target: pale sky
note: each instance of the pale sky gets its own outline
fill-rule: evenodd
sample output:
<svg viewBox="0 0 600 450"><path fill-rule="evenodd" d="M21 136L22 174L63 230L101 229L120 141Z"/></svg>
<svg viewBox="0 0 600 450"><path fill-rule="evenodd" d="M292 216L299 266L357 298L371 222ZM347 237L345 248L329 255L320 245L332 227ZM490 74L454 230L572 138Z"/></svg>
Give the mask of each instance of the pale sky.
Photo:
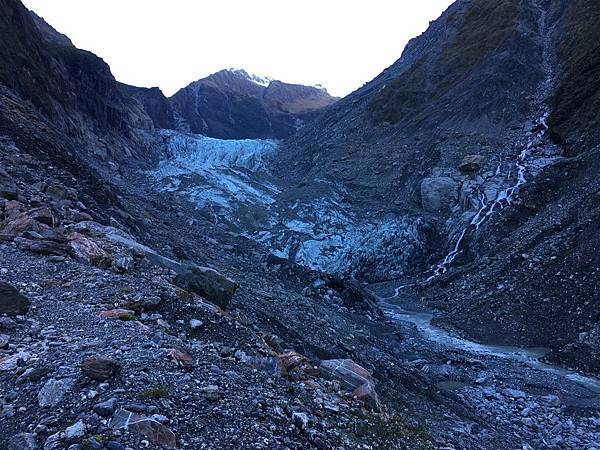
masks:
<svg viewBox="0 0 600 450"><path fill-rule="evenodd" d="M92 51L106 61L119 81L143 87L159 86L168 97L193 81L225 68L243 68L249 72L288 82L311 85L322 84L334 95L345 96L373 78L399 58L409 39L418 35L451 4L452 0L152 0L24 0L24 4L42 17L59 31L69 36L77 47Z"/></svg>

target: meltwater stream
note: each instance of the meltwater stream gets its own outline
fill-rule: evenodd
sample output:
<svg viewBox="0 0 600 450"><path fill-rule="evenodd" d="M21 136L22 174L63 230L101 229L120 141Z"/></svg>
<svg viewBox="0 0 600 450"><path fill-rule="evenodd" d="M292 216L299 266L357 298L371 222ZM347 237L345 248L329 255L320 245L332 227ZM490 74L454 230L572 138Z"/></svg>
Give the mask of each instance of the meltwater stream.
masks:
<svg viewBox="0 0 600 450"><path fill-rule="evenodd" d="M385 298L374 295L380 300L380 305L385 312L386 316L395 321L414 324L421 335L426 339L449 349L458 350L473 354L498 358L523 363L534 369L550 373L559 377L563 377L584 387L595 393L600 393L600 379L583 375L576 372L542 363L540 360L549 350L543 349L481 344L456 336L441 328L434 326L431 322L435 316L430 313L409 311L387 301L397 296Z"/></svg>

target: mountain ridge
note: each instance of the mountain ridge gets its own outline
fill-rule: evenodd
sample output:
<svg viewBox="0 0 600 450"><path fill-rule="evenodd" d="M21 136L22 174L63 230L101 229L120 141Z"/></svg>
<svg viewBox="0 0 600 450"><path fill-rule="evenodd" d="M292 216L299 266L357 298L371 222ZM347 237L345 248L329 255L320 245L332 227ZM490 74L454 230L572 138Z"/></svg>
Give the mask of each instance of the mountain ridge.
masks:
<svg viewBox="0 0 600 450"><path fill-rule="evenodd" d="M225 69L194 82L181 89L170 98L174 109L180 120L180 126L192 132L218 138L230 139L253 138L284 138L293 133L305 123L314 119L322 109L328 107L337 100L329 95L325 89L286 83L274 80L256 82L255 77L242 70L229 70Z"/></svg>

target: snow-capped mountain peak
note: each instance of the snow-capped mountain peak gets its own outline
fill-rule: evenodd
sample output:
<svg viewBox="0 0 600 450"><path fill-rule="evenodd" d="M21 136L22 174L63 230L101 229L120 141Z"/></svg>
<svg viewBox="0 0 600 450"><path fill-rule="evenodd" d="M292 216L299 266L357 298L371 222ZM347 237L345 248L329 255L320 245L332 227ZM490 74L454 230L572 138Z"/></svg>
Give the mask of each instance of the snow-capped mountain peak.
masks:
<svg viewBox="0 0 600 450"><path fill-rule="evenodd" d="M272 78L255 74L249 73L243 69L239 69L231 68L229 71L235 74L239 75L248 80L258 85L266 88L270 85L273 80Z"/></svg>

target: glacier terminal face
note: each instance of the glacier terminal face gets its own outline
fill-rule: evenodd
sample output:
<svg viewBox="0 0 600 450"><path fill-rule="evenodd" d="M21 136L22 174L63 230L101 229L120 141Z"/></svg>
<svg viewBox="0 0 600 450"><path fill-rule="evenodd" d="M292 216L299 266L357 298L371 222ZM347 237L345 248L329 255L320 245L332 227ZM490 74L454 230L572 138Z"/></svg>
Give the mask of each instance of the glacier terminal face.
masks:
<svg viewBox="0 0 600 450"><path fill-rule="evenodd" d="M151 174L155 181L158 190L176 192L191 200L200 208L210 209L214 216L229 216L242 205L263 207L274 202L274 196L278 191L274 185L265 181L261 182L251 174L265 170L265 160L276 151L277 143L271 140L221 140L200 135L186 134L169 130L162 130L160 134L163 140L164 152L167 156Z"/></svg>
<svg viewBox="0 0 600 450"><path fill-rule="evenodd" d="M163 151L166 156L151 174L157 190L177 193L192 202L210 220L216 223L222 222L239 231L242 235L263 245L275 256L293 261L308 268L325 272L371 280L377 280L402 276L413 261L425 253L424 244L427 240L427 226L420 218L399 216L368 220L358 217L352 207L344 201L344 186L330 184L324 180L315 180L325 186L327 194L320 198L307 200L280 198L281 189L269 172L268 162L278 149L277 141L256 139L236 140L224 140L162 129Z"/></svg>

